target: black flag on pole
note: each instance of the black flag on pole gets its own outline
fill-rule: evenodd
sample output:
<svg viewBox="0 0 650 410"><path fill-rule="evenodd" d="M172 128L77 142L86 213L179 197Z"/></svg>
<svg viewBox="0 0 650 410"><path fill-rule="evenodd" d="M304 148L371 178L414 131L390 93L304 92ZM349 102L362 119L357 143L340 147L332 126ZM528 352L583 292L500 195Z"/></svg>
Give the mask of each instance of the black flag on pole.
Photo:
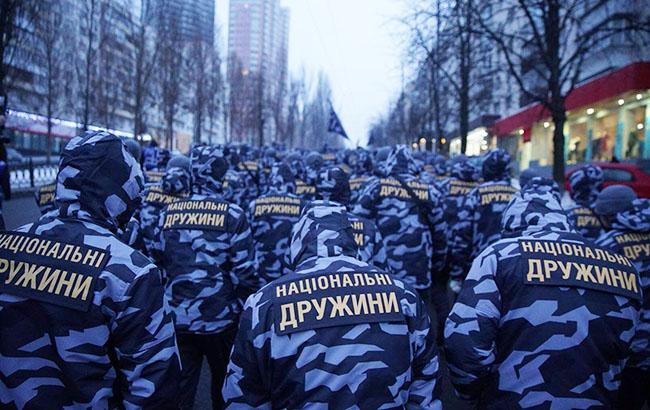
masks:
<svg viewBox="0 0 650 410"><path fill-rule="evenodd" d="M338 116L330 103L330 111L328 123L328 132L332 132L340 135L344 138L349 140L348 136L344 129Z"/></svg>

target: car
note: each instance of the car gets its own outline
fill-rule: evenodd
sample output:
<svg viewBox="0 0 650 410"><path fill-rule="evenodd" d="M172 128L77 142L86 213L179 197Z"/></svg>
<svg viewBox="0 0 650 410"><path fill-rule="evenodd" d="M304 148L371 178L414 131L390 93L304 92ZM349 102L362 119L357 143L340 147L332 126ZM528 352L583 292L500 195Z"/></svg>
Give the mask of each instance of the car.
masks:
<svg viewBox="0 0 650 410"><path fill-rule="evenodd" d="M640 198L650 198L650 161L644 160L640 160L635 162L594 162L593 165L597 165L603 170L604 180L604 187L612 185L626 185L632 188ZM569 169L565 175L565 187L567 192L570 192L569 179L571 174L581 167L577 166Z"/></svg>

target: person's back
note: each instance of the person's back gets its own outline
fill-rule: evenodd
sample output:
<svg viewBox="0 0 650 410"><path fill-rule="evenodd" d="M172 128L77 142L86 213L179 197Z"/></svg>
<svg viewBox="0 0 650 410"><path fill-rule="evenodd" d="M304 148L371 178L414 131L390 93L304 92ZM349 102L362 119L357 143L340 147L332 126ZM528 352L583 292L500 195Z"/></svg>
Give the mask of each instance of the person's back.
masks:
<svg viewBox="0 0 650 410"><path fill-rule="evenodd" d="M143 204L139 214L140 218L139 229L146 249L150 254L156 240L156 232L160 211L167 205L185 198L189 195L190 189L190 175L187 169L177 167L172 167L166 171L160 183L148 186L145 191Z"/></svg>
<svg viewBox="0 0 650 410"><path fill-rule="evenodd" d="M603 227L598 217L594 212L593 208L597 197L602 188L604 178L602 170L600 167L593 165L585 165L571 174L569 180L571 197L576 204L567 210L569 221L578 232L588 239L595 240L599 237L603 230Z"/></svg>
<svg viewBox="0 0 650 410"><path fill-rule="evenodd" d="M356 258L356 250L351 227L343 206L321 202L310 205L294 228L291 249L291 261L296 267L295 271L269 284L248 299L233 350L227 378L223 391L230 408L267 406L271 408L302 408L306 407L375 409L382 408L440 408L437 380L438 358L428 317L416 291L402 281Z"/></svg>
<svg viewBox="0 0 650 410"><path fill-rule="evenodd" d="M593 245L571 229L557 193L549 187L538 187L517 193L503 215L504 239L490 245L476 258L446 324L445 333L445 349L452 381L457 391L466 398L476 400L479 408L563 408L612 407L621 371L630 353L630 344L638 318L641 293L637 271L628 259Z"/></svg>
<svg viewBox="0 0 650 410"><path fill-rule="evenodd" d="M618 407L629 409L641 409L646 404L650 403L650 222L650 199L634 199L636 195L629 187L621 186L610 186L602 191L595 204L595 211L604 222L605 231L597 240L596 244L619 254L624 255L633 263L638 270L643 291L643 304L639 322L632 343L632 349L633 353L627 363L622 379ZM621 190L629 192L626 196Z"/></svg>
<svg viewBox="0 0 650 410"><path fill-rule="evenodd" d="M221 397L218 393L224 377L228 356L237 326L241 305L240 301L259 288L251 231L245 213L239 206L224 200L223 181L226 175L227 163L220 148L204 146L194 148L191 155L192 179L192 195L188 198L167 205L160 214L154 255L166 278L166 294L175 317L175 325L183 368L180 379L181 391L181 408L192 408L203 359L207 359L212 379L212 408L222 408Z"/></svg>
<svg viewBox="0 0 650 410"><path fill-rule="evenodd" d="M289 245L292 226L298 221L304 203L295 194L295 180L288 166L282 163L278 163L272 166L270 177L269 193L258 198L251 202L248 213L255 246L255 251L261 277L267 282L278 278L287 271L285 258Z"/></svg>
<svg viewBox="0 0 650 410"><path fill-rule="evenodd" d="M58 209L15 232L0 233L0 327L0 402L4 408L175 408L178 391L177 381L180 369L171 314L165 301L159 271L146 257L118 240L114 232L126 223L138 204L144 180L136 160L127 154L119 138L103 132L93 132L71 140L63 152L57 182L56 200Z"/></svg>
<svg viewBox="0 0 650 410"><path fill-rule="evenodd" d="M431 284L431 275L440 272L444 267L447 250L446 227L440 202L440 193L434 188L419 181L415 175L413 159L407 148L400 146L395 149L388 158L387 168L389 176L382 178L373 178L368 182L353 209L353 214L373 220L382 234L387 254L388 267L393 274L418 289L428 289Z"/></svg>
<svg viewBox="0 0 650 410"><path fill-rule="evenodd" d="M481 252L490 244L495 242L501 238L501 216L516 190L510 183L509 170L510 155L505 151L499 148L487 153L482 166L482 173L485 181L468 193L457 212L457 221L450 233L452 248L450 254L452 258L450 276L454 281L462 281L469 268L472 259Z"/></svg>

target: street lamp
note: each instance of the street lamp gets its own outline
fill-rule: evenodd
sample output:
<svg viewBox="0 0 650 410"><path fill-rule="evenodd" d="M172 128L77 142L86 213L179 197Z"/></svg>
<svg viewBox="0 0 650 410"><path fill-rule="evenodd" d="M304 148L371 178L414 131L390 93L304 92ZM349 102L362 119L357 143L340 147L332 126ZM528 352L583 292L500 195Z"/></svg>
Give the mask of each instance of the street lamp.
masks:
<svg viewBox="0 0 650 410"><path fill-rule="evenodd" d="M619 106L622 106L624 103L625 102L624 99L618 99L617 103L618 103Z"/></svg>
<svg viewBox="0 0 650 410"><path fill-rule="evenodd" d="M586 111L587 114L590 115L594 114L595 111L594 108L588 108Z"/></svg>

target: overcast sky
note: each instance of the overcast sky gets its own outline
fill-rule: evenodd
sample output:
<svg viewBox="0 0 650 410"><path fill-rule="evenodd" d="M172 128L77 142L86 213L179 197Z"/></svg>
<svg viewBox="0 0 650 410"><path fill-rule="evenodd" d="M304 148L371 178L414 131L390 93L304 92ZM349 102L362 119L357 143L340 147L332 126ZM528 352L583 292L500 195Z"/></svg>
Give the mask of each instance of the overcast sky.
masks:
<svg viewBox="0 0 650 410"><path fill-rule="evenodd" d="M386 111L390 100L398 95L401 85L401 63L402 45L399 34L400 28L394 20L401 15L404 5L403 0L281 0L283 5L289 7L291 13L290 25L289 64L291 73L298 75L303 67L308 77L315 83L318 71L323 70L329 78L333 91L333 103L353 144L365 144L369 126L373 119ZM226 45L228 5L228 0L217 0L217 19L221 28L222 44Z"/></svg>

